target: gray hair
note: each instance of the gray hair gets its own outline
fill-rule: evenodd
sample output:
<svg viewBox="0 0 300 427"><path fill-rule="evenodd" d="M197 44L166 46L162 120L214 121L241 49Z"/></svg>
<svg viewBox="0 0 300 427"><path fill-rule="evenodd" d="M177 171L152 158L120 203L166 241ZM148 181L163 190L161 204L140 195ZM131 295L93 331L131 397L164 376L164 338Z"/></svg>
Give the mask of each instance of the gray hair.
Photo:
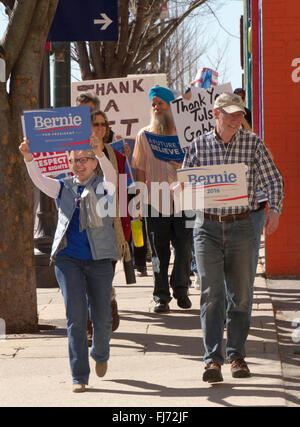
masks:
<svg viewBox="0 0 300 427"><path fill-rule="evenodd" d="M94 159L96 158L96 156L93 150L76 150L77 153L81 153L86 154L86 157L90 157ZM75 150L73 150L69 152L69 157L70 159L71 155L75 153Z"/></svg>
<svg viewBox="0 0 300 427"><path fill-rule="evenodd" d="M78 106L81 104L86 104L90 102L92 102L94 105L94 110L99 110L100 108L100 101L98 96L92 94L92 93L84 92L86 93L82 93L76 97L76 106Z"/></svg>

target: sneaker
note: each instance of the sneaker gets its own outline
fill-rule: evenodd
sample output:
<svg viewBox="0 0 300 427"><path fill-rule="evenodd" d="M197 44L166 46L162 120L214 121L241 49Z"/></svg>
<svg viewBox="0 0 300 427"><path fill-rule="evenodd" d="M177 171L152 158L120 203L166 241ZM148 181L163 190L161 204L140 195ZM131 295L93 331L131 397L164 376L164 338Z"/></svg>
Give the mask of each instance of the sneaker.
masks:
<svg viewBox="0 0 300 427"><path fill-rule="evenodd" d="M191 301L187 295L186 296L178 298L177 301L177 305L181 308L183 309L187 309L191 308L192 304Z"/></svg>
<svg viewBox="0 0 300 427"><path fill-rule="evenodd" d="M115 298L114 297L111 301L112 317L112 332L114 332L119 327L120 319L120 315L119 317L117 302Z"/></svg>
<svg viewBox="0 0 300 427"><path fill-rule="evenodd" d="M85 384L73 384L72 387L72 392L77 393L85 392Z"/></svg>
<svg viewBox="0 0 300 427"><path fill-rule="evenodd" d="M223 378L221 372L221 367L218 363L212 362L211 362L206 365L205 370L203 374L203 381L210 383L218 382L222 382L223 380Z"/></svg>
<svg viewBox="0 0 300 427"><path fill-rule="evenodd" d="M251 375L250 371L244 359L240 358L241 359L238 359L230 361L231 365L231 373L233 378L243 378L250 377Z"/></svg>
<svg viewBox="0 0 300 427"><path fill-rule="evenodd" d="M106 362L96 362L95 368L96 374L99 377L104 377L107 371L108 363Z"/></svg>
<svg viewBox="0 0 300 427"><path fill-rule="evenodd" d="M168 313L170 311L169 304L161 301L159 301L155 303L154 312L157 313Z"/></svg>
<svg viewBox="0 0 300 427"><path fill-rule="evenodd" d="M147 268L145 267L137 267L137 276L140 277L146 277L148 276L147 272Z"/></svg>

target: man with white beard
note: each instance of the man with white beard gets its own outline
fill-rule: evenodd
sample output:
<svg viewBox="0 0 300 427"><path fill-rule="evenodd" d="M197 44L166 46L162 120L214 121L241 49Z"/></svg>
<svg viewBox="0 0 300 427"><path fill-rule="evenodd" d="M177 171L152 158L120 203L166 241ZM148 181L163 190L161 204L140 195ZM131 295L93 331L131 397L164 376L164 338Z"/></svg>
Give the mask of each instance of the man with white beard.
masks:
<svg viewBox="0 0 300 427"><path fill-rule="evenodd" d="M148 238L151 246L154 283L153 295L155 304L154 313L166 313L170 311L169 304L172 298L170 292L168 276L168 270L170 258L170 242L175 250L175 258L170 280L170 285L173 291L173 296L180 308L187 309L192 306L188 294L192 240L192 228L186 228L186 218L182 212L182 216L174 216L172 193L170 199L170 211L166 214L163 210L161 192L157 209L157 205L151 197L151 183L166 183L170 184L176 181L176 165L172 162L164 162L155 158L146 138L144 131L162 135L177 135L170 107L170 103L174 98L173 92L166 88L159 86L154 86L149 92L152 116L150 125L140 130L137 136L132 161L132 167L136 169L136 181L146 183L148 190L148 204L144 208L144 213Z"/></svg>

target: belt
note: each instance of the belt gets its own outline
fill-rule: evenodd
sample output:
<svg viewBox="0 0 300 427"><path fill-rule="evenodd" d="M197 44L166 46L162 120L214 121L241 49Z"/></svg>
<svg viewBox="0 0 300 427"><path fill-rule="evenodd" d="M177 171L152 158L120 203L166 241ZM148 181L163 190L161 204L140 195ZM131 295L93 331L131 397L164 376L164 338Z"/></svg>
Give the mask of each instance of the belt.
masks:
<svg viewBox="0 0 300 427"><path fill-rule="evenodd" d="M238 214L221 215L217 215L204 213L204 218L211 220L209 221L214 221L227 223L232 222L239 220L241 220L246 218L249 216L251 211L249 209L248 211Z"/></svg>

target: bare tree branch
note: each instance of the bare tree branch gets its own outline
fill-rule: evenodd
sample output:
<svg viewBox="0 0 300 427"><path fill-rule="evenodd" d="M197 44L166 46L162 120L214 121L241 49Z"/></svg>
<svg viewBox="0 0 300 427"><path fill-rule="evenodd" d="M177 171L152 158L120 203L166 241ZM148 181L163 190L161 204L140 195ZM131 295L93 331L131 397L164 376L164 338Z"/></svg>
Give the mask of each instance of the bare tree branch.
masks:
<svg viewBox="0 0 300 427"><path fill-rule="evenodd" d="M82 76L90 76L92 72L96 78L120 77L146 69L148 62L156 60L158 53L164 46L166 42L174 33L178 27L185 19L199 8L206 3L215 4L216 0L130 0L119 0L119 37L118 42L90 42L89 47L77 49L77 61L79 62ZM165 20L163 26L160 20L160 14L165 3L171 6L180 5L180 13L178 17ZM88 55L91 65L87 65L87 55ZM205 13L210 14L209 9ZM218 5L220 5L220 0L218 0Z"/></svg>
<svg viewBox="0 0 300 427"><path fill-rule="evenodd" d="M7 15L11 15L10 14L14 7L15 1L16 0L1 0L0 2L4 4L5 7L5 11Z"/></svg>
<svg viewBox="0 0 300 427"><path fill-rule="evenodd" d="M208 0L199 0L193 2L187 10L179 17L171 20L166 23L166 27L160 34L155 41L154 45L151 45L151 52L148 45L148 53L146 53L144 49L144 54L141 59L136 58L136 67L138 68L143 66L146 62L150 61L151 57L156 54L159 49L163 47L164 44L173 33L176 29L190 13L203 4Z"/></svg>

